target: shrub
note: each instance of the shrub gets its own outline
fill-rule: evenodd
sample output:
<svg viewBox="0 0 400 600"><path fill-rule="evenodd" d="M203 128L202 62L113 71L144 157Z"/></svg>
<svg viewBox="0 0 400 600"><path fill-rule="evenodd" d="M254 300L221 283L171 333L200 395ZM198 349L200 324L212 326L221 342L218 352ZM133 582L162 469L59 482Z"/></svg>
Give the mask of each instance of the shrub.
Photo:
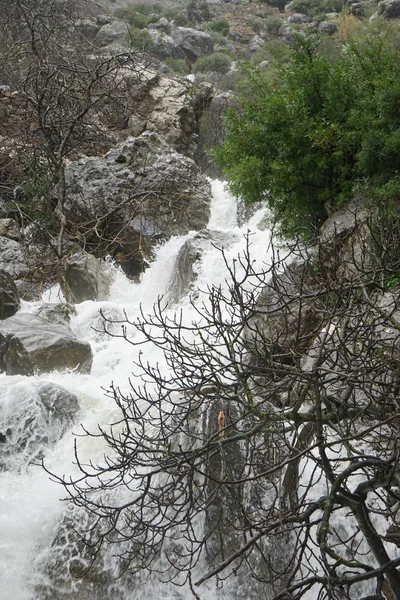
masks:
<svg viewBox="0 0 400 600"><path fill-rule="evenodd" d="M229 34L230 26L229 22L225 20L218 20L214 21L211 21L208 25L209 29L210 29L215 32L217 32L223 35L223 36L227 36Z"/></svg>
<svg viewBox="0 0 400 600"><path fill-rule="evenodd" d="M139 49L147 52L151 52L154 48L153 42L147 30L143 29L132 27L130 29L130 36L129 41L132 46Z"/></svg>
<svg viewBox="0 0 400 600"><path fill-rule="evenodd" d="M185 60L183 59L177 59L169 57L166 57L163 62L173 72L181 75L185 75L189 74L189 68Z"/></svg>
<svg viewBox="0 0 400 600"><path fill-rule="evenodd" d="M217 163L224 168L232 191L247 202L267 201L283 233L290 236L302 232L305 237L309 236L327 216L328 209L342 204L351 198L357 181L367 181L376 189L395 178L400 168L400 51L392 47L384 33L358 42L348 42L345 53L333 63L320 53L314 39L299 40L289 63L280 73L281 81L272 85L259 78L260 95L253 101L244 103L238 111L230 111L226 121L226 136L223 148L215 152Z"/></svg>
<svg viewBox="0 0 400 600"><path fill-rule="evenodd" d="M156 21L158 17L153 17L146 15L140 13L136 11L135 5L129 5L129 6L116 9L114 14L117 18L122 20L126 22L130 25L138 29L143 29L147 27L150 23Z"/></svg>
<svg viewBox="0 0 400 600"><path fill-rule="evenodd" d="M222 53L217 52L205 57L199 58L194 66L194 72L207 73L211 72L215 72L223 74L228 72L230 70L232 62L229 56L221 52Z"/></svg>
<svg viewBox="0 0 400 600"><path fill-rule="evenodd" d="M162 13L163 8L162 4L158 3L150 3L152 4L144 3L134 4L134 9L137 10L135 11L144 15L149 15L153 13L158 14Z"/></svg>
<svg viewBox="0 0 400 600"><path fill-rule="evenodd" d="M265 20L265 29L270 33L278 33L278 32L281 27L283 22L281 18L277 15L269 15Z"/></svg>

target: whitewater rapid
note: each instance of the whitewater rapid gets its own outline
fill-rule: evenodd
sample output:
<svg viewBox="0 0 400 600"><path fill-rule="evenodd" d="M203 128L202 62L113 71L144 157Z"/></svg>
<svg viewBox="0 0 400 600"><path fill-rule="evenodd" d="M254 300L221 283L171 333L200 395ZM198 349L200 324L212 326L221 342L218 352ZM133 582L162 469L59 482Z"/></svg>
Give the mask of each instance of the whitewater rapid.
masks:
<svg viewBox="0 0 400 600"><path fill-rule="evenodd" d="M173 280L176 256L183 244L197 233L192 232L184 236L173 238L157 249L155 260L143 275L139 284L129 281L122 272L110 266L114 271L114 280L108 300L103 302L84 302L76 306L76 314L72 317L70 325L80 339L90 342L94 355L92 371L88 374L54 372L31 378L1 375L0 379L3 401L11 403L19 386L29 384L33 394L39 382L46 381L60 385L78 396L80 405L79 415L71 431L45 453L44 459L48 469L61 475L73 474L76 468L73 464L73 435L82 432L81 425L88 431L96 431L98 424L105 426L113 422L118 414L115 404L105 393L113 381L123 390L128 390L134 356L138 350L119 337L112 337L103 332L103 322L100 311L113 322L123 319L125 312L132 320L138 317L140 308L146 313L151 313L154 304L160 296L167 297ZM64 493L61 486L52 481L39 465L22 463L13 470L0 473L0 600L41 600L36 591L45 576L39 565L47 563L52 551L51 545L66 508L66 502L59 502ZM262 269L269 260L269 233L263 224L266 209L260 209L245 223L239 227L236 202L226 191L222 182L216 181L211 183L213 197L208 230L223 232L229 241L224 250L226 260L230 264L243 252L248 234L256 268ZM202 258L195 266L197 277L194 288L177 303L189 320L194 309L190 301L196 288L205 291L209 286L222 284L227 273L221 250L206 242ZM92 458L102 457L105 449L101 438L78 437L79 455ZM64 302L57 286L44 294L43 302ZM147 360L154 363L161 360L157 349L147 349ZM33 313L41 303L24 303L21 312ZM154 584L139 597L146 600L154 597ZM121 333L121 323L116 323L109 326L117 335ZM159 589L159 597L169 598L169 592ZM133 590L125 599L133 600L139 596ZM210 591L203 598L211 600L214 594Z"/></svg>

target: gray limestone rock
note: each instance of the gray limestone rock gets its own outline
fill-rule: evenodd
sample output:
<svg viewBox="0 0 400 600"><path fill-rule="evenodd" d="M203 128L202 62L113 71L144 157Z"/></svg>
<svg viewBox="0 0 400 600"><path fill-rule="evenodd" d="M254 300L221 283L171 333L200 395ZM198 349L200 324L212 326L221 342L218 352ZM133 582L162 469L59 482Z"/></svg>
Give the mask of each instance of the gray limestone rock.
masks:
<svg viewBox="0 0 400 600"><path fill-rule="evenodd" d="M12 277L6 271L0 270L0 320L2 320L12 316L18 311L20 304L20 298L17 287Z"/></svg>
<svg viewBox="0 0 400 600"><path fill-rule="evenodd" d="M21 236L21 231L17 223L14 219L10 218L0 219L0 235L13 240L19 240Z"/></svg>
<svg viewBox="0 0 400 600"><path fill-rule="evenodd" d="M128 275L138 274L151 256L151 249L156 240L204 228L208 222L211 193L209 181L200 172L193 160L178 153L156 134L145 132L139 137L129 138L102 157L89 157L70 164L66 170L66 198L65 208L67 219L79 230L83 223L85 236L90 228L95 228L98 236L104 231L104 236L111 241L106 251L117 258Z"/></svg>
<svg viewBox="0 0 400 600"><path fill-rule="evenodd" d="M173 278L170 284L167 296L167 300L173 303L177 302L192 289L197 276L195 265L201 258L204 252L211 248L211 246L216 246L222 249L229 246L238 239L230 233L215 231L205 230L198 233L192 238L186 241L180 249L177 255L173 274Z"/></svg>
<svg viewBox="0 0 400 600"><path fill-rule="evenodd" d="M58 441L71 426L79 410L79 402L76 396L60 386L53 383L37 380L27 380L22 377L12 377L0 382L0 470L20 468L40 459L44 449Z"/></svg>
<svg viewBox="0 0 400 600"><path fill-rule="evenodd" d="M68 303L74 304L89 300L104 300L107 298L112 280L110 273L104 262L85 252L80 252L69 257L65 257L59 269L58 280L62 291Z"/></svg>
<svg viewBox="0 0 400 600"><path fill-rule="evenodd" d="M53 323L34 315L25 313L16 315L0 322L0 370L9 375L21 374L29 375L57 370L75 369L80 372L90 372L93 358L91 347L88 343L78 340L72 330L66 325Z"/></svg>
<svg viewBox="0 0 400 600"><path fill-rule="evenodd" d="M164 18L149 26L149 34L159 54L164 57L185 58L193 62L199 58L211 54L214 47L212 37L207 33L190 28L175 26L175 24Z"/></svg>
<svg viewBox="0 0 400 600"><path fill-rule="evenodd" d="M104 47L124 38L128 33L128 28L127 24L119 21L114 21L114 22L103 25L94 39L95 44L100 47Z"/></svg>

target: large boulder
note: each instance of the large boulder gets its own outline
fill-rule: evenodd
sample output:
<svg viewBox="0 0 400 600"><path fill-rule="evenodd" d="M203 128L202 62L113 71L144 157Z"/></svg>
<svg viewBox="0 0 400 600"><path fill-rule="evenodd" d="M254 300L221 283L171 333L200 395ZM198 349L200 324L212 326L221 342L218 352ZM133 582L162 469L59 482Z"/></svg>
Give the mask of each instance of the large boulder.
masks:
<svg viewBox="0 0 400 600"><path fill-rule="evenodd" d="M0 270L0 320L2 320L12 316L18 311L20 304L20 300L17 287L12 278L6 271Z"/></svg>
<svg viewBox="0 0 400 600"><path fill-rule="evenodd" d="M21 374L26 375L57 370L75 369L80 372L90 372L93 358L90 344L77 339L72 330L66 325L51 322L31 314L21 313L0 322L0 370L9 375Z"/></svg>
<svg viewBox="0 0 400 600"><path fill-rule="evenodd" d="M79 409L79 402L76 396L60 386L48 382L32 379L28 381L22 377L2 379L0 386L0 471L6 469L19 468L39 459L44 449L58 441L71 426Z"/></svg>
<svg viewBox="0 0 400 600"><path fill-rule="evenodd" d="M400 17L400 0L385 0L379 3L377 12L387 19L398 18Z"/></svg>
<svg viewBox="0 0 400 600"><path fill-rule="evenodd" d="M0 236L0 269L9 273L14 278L22 278L29 273L30 269L24 247L21 243L8 237Z"/></svg>
<svg viewBox="0 0 400 600"><path fill-rule="evenodd" d="M79 303L88 300L105 300L108 295L112 280L110 273L104 262L83 251L64 258L59 269L58 278L59 284L67 302L73 304Z"/></svg>
<svg viewBox="0 0 400 600"><path fill-rule="evenodd" d="M286 266L283 273L274 273L268 283L261 291L257 299L254 316L248 322L245 333L246 341L251 354L260 365L274 363L291 364L299 358L311 345L317 333L321 328L324 321L324 312L319 310L317 302L318 289L320 285L318 276L314 271L309 261L304 262L294 262Z"/></svg>
<svg viewBox="0 0 400 600"><path fill-rule="evenodd" d="M347 281L358 278L369 270L374 260L372 250L372 234L370 225L371 213L362 197L357 196L345 206L330 216L321 227L319 240L320 244L320 253L323 263L324 269Z"/></svg>
<svg viewBox="0 0 400 600"><path fill-rule="evenodd" d="M197 277L196 263L199 263L204 253L214 247L227 248L238 239L230 232L228 233L217 231L205 230L196 234L193 238L186 240L180 249L176 257L172 280L170 283L167 295L167 301L173 303L177 302L192 289Z"/></svg>
<svg viewBox="0 0 400 600"><path fill-rule="evenodd" d="M126 37L129 30L127 24L119 21L115 21L107 24L101 27L94 39L94 44L100 47L104 47L114 43Z"/></svg>
<svg viewBox="0 0 400 600"><path fill-rule="evenodd" d="M2 218L0 221L0 236L1 236L18 241L21 237L21 231L19 226L17 222L12 218Z"/></svg>
<svg viewBox="0 0 400 600"><path fill-rule="evenodd" d="M140 274L151 256L151 249L156 241L204 228L208 221L211 190L208 180L200 172L194 161L179 154L156 134L144 132L140 137L129 138L102 157L83 158L67 166L66 173L66 197L65 210L67 219L74 232L85 236L86 245L112 255L118 260L128 275L133 276Z"/></svg>
<svg viewBox="0 0 400 600"><path fill-rule="evenodd" d="M211 85L203 83L194 90L191 83L181 80L164 77L152 77L147 81L153 85L147 85L146 93L142 95L140 110L129 118L128 129L135 137L146 131L155 133L160 136L178 152L191 157L197 149L197 138L199 130L199 124L201 116L212 100L213 92Z"/></svg>
<svg viewBox="0 0 400 600"><path fill-rule="evenodd" d="M194 62L199 58L211 54L214 47L212 37L207 33L190 28L175 26L175 24L164 18L149 26L149 33L155 47L160 56L164 57L183 58L187 58L190 62Z"/></svg>

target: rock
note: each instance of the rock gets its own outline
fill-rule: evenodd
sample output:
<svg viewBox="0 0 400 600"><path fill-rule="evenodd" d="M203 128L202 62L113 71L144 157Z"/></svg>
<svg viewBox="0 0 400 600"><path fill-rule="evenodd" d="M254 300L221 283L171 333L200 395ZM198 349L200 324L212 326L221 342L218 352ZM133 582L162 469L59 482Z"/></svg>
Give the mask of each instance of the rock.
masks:
<svg viewBox="0 0 400 600"><path fill-rule="evenodd" d="M384 15L382 16L387 19L398 18L400 17L400 0L391 0L387 1L383 1L378 4L378 14Z"/></svg>
<svg viewBox="0 0 400 600"><path fill-rule="evenodd" d="M18 279L27 275L30 269L28 265L24 249L21 243L3 236L0 236L0 270L6 271L8 273L14 278Z"/></svg>
<svg viewBox="0 0 400 600"><path fill-rule="evenodd" d="M178 59L184 59L185 55L184 51L178 47L175 41L172 36L158 29L154 29L149 27L149 34L152 41L155 49L158 55L162 58L166 58L168 57Z"/></svg>
<svg viewBox="0 0 400 600"><path fill-rule="evenodd" d="M325 268L332 270L343 279L348 281L363 274L371 265L373 261L372 244L372 236L369 224L371 215L361 197L356 197L344 207L328 218L322 226L320 232L320 239L321 255Z"/></svg>
<svg viewBox="0 0 400 600"><path fill-rule="evenodd" d="M294 13L288 17L288 22L294 24L300 24L307 23L311 22L311 18L304 14L300 13Z"/></svg>
<svg viewBox="0 0 400 600"><path fill-rule="evenodd" d="M149 33L159 55L163 57L186 58L194 63L198 58L212 53L214 47L212 38L209 34L190 28L175 26L175 24L164 18L157 22L149 25Z"/></svg>
<svg viewBox="0 0 400 600"><path fill-rule="evenodd" d="M327 35L333 35L337 30L337 25L332 21L324 21L319 24L319 25L318 29L319 33Z"/></svg>
<svg viewBox="0 0 400 600"><path fill-rule="evenodd" d="M299 37L305 38L305 34L304 31L299 31L294 29L290 27L286 27L282 29L281 34L282 39L286 42L292 47L296 42L297 37L301 36Z"/></svg>
<svg viewBox="0 0 400 600"><path fill-rule="evenodd" d="M71 426L79 410L79 402L76 396L60 386L52 383L32 379L28 381L21 377L2 379L0 386L0 470L16 468L20 468L40 459L45 448L56 443Z"/></svg>
<svg viewBox="0 0 400 600"><path fill-rule="evenodd" d="M211 248L213 245L221 248L228 247L238 239L230 233L206 230L200 232L183 244L178 253L176 259L173 274L173 278L168 289L167 300L169 302L176 303L186 294L191 290L197 277L195 265L201 258L204 252Z"/></svg>
<svg viewBox="0 0 400 600"><path fill-rule="evenodd" d="M77 339L74 333L67 325L51 323L40 317L25 313L16 315L0 322L0 370L9 375L21 374L29 375L57 370L75 369L80 372L90 372L93 358L90 344Z"/></svg>
<svg viewBox="0 0 400 600"><path fill-rule="evenodd" d="M90 19L81 19L74 24L76 29L80 35L91 41L93 41L99 31L100 27L98 23L96 23Z"/></svg>
<svg viewBox="0 0 400 600"><path fill-rule="evenodd" d="M197 138L199 131L200 118L212 100L213 90L211 84L203 83L193 89L192 82L163 77L159 74L148 69L141 79L145 81L141 85L140 92L141 98L140 111L131 116L128 123L128 129L132 136L138 137L145 131L157 133L161 137L176 150L189 157L193 157L197 149ZM138 86L136 84L133 88L137 90Z"/></svg>
<svg viewBox="0 0 400 600"><path fill-rule="evenodd" d="M201 57L211 54L213 51L213 42L212 38L209 34L194 29L182 27L177 27L172 30L172 36L178 47L182 49L188 59L194 61Z"/></svg>
<svg viewBox="0 0 400 600"><path fill-rule="evenodd" d="M6 319L14 315L18 311L20 304L20 298L17 287L12 278L6 271L0 270L0 320Z"/></svg>
<svg viewBox="0 0 400 600"><path fill-rule="evenodd" d="M265 42L265 41L261 36L257 35L255 35L251 40L248 47L248 51L252 53L253 53L259 50L264 46Z"/></svg>
<svg viewBox="0 0 400 600"><path fill-rule="evenodd" d="M119 21L114 21L103 26L98 32L94 40L95 45L100 47L104 47L124 38L128 34L129 30L127 24Z"/></svg>
<svg viewBox="0 0 400 600"><path fill-rule="evenodd" d="M21 237L21 232L17 222L11 218L0 219L0 236L8 238L14 240L18 241Z"/></svg>
<svg viewBox="0 0 400 600"><path fill-rule="evenodd" d="M108 297L109 291L112 281L111 275L104 262L83 251L64 258L59 269L58 280L62 291L67 302L73 304L79 303L88 300L104 300Z"/></svg>
<svg viewBox="0 0 400 600"><path fill-rule="evenodd" d="M209 183L192 160L179 154L155 134L146 132L135 138L129 138L102 157L83 158L67 166L66 173L66 197L65 210L68 221L74 225L77 231L85 224L82 233L88 240L88 230L97 226L90 243L104 246L103 237L111 240L105 251L116 257L128 275L134 275L142 271L151 255L151 248L157 240L204 228L208 221L211 192Z"/></svg>
<svg viewBox="0 0 400 600"><path fill-rule="evenodd" d="M256 312L247 325L245 335L251 355L261 364L272 362L286 364L290 364L310 347L315 337L316 332L321 328L323 321L323 314L319 313L315 298L315 294L318 287L318 278L308 262L293 262L285 268L284 272L280 274L274 274L268 284L263 288L256 301Z"/></svg>
<svg viewBox="0 0 400 600"><path fill-rule="evenodd" d="M54 303L47 303L41 305L37 310L35 314L41 318L54 323L69 324L71 315L76 314L75 307L70 304Z"/></svg>
<svg viewBox="0 0 400 600"><path fill-rule="evenodd" d="M100 27L106 25L110 24L112 22L112 18L108 15L104 14L100 14L96 16L96 22Z"/></svg>

